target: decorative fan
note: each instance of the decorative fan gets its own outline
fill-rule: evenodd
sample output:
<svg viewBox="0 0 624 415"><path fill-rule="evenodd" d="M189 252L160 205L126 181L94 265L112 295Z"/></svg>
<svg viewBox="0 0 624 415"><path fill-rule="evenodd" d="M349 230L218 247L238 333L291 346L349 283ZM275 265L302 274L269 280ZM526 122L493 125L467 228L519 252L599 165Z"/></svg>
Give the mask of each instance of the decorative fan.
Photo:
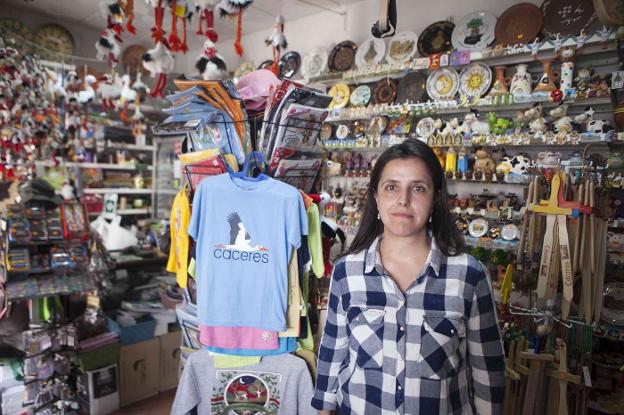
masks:
<svg viewBox="0 0 624 415"><path fill-rule="evenodd" d="M55 53L59 53L67 55L73 55L75 50L75 46L73 37L69 31L63 26L56 24L46 24L38 30L35 36L35 43L36 43L45 49L39 52L42 56L53 57Z"/></svg>
<svg viewBox="0 0 624 415"><path fill-rule="evenodd" d="M41 51L41 55L51 56L58 52L66 55L73 55L75 50L74 39L71 33L67 29L60 25L55 23L51 23L42 26L35 35L35 42L47 50Z"/></svg>

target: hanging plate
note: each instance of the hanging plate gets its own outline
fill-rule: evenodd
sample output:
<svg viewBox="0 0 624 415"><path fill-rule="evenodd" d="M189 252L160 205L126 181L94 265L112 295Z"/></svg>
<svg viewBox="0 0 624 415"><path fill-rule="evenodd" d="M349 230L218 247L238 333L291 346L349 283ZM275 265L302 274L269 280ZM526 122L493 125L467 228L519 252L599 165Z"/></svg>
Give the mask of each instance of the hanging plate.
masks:
<svg viewBox="0 0 624 415"><path fill-rule="evenodd" d="M400 80L398 86L397 102L402 103L409 102L414 103L424 101L426 90L427 79L423 72L411 72Z"/></svg>
<svg viewBox="0 0 624 415"><path fill-rule="evenodd" d="M345 139L349 136L350 130L347 124L340 124L337 128L336 133L336 137L341 140Z"/></svg>
<svg viewBox="0 0 624 415"><path fill-rule="evenodd" d="M282 56L279 62L279 76L283 78L290 79L296 75L299 70L301 63L301 58L298 52L294 51L291 51Z"/></svg>
<svg viewBox="0 0 624 415"><path fill-rule="evenodd" d="M333 48L330 54L328 64L330 71L335 72L343 72L352 69L355 61L355 57L357 49L357 45L351 41L343 41Z"/></svg>
<svg viewBox="0 0 624 415"><path fill-rule="evenodd" d="M451 98L455 96L459 88L459 76L455 70L451 68L439 68L430 74L427 81L427 93L433 100L442 100Z"/></svg>
<svg viewBox="0 0 624 415"><path fill-rule="evenodd" d="M367 85L360 85L354 89L351 93L350 98L350 104L353 106L367 106L371 99L371 88Z"/></svg>
<svg viewBox="0 0 624 415"><path fill-rule="evenodd" d="M484 95L490 87L492 80L492 73L489 67L483 63L479 62L474 62L463 69L460 74L460 85L459 89L461 94L470 97L479 97Z"/></svg>
<svg viewBox="0 0 624 415"><path fill-rule="evenodd" d="M417 124L416 128L416 132L419 137L427 138L433 134L435 130L434 121L431 117L425 117L420 120Z"/></svg>
<svg viewBox="0 0 624 415"><path fill-rule="evenodd" d="M347 84L342 83L338 83L331 87L328 93L333 99L328 108L344 108L349 101L350 95L350 90Z"/></svg>
<svg viewBox="0 0 624 415"><path fill-rule="evenodd" d="M332 124L330 123L324 123L321 129L320 134L320 139L324 141L328 140L332 138L334 134L334 129Z"/></svg>
<svg viewBox="0 0 624 415"><path fill-rule="evenodd" d="M421 56L428 56L434 54L450 51L453 47L452 42L452 34L455 26L452 22L446 21L440 21L432 24L425 29L420 35L418 41L418 51Z"/></svg>
<svg viewBox="0 0 624 415"><path fill-rule="evenodd" d="M556 36L558 32L562 36L576 35L580 34L581 30L588 28L596 16L592 0L545 0L541 6L544 18L543 27L544 31L550 36Z"/></svg>
<svg viewBox="0 0 624 415"><path fill-rule="evenodd" d="M418 36L414 32L408 31L404 31L399 33L390 41L386 58L387 62L392 64L401 63L408 61L415 56L417 49Z"/></svg>
<svg viewBox="0 0 624 415"><path fill-rule="evenodd" d="M543 15L541 9L536 5L529 3L519 3L507 9L498 19L495 30L496 43L504 45L513 45L519 43L530 43L538 36L542 28L543 22Z"/></svg>
<svg viewBox="0 0 624 415"><path fill-rule="evenodd" d="M456 26L453 31L452 38L452 44L457 50L480 51L484 49L494 41L495 37L495 28L497 19L493 14L486 12L480 11L471 13L464 17Z"/></svg>
<svg viewBox="0 0 624 415"><path fill-rule="evenodd" d="M518 227L514 224L510 224L503 226L503 227L501 231L501 236L503 240L510 241L514 240L518 237L519 233Z"/></svg>
<svg viewBox="0 0 624 415"><path fill-rule="evenodd" d="M482 218L478 218L470 222L468 230L470 235L476 238L479 238L485 236L489 229L488 221Z"/></svg>
<svg viewBox="0 0 624 415"><path fill-rule="evenodd" d="M265 60L259 65L258 65L257 69L270 69L274 62L273 60Z"/></svg>
<svg viewBox="0 0 624 415"><path fill-rule="evenodd" d="M322 48L318 47L312 49L309 53L304 56L301 70L304 77L308 78L312 78L320 76L327 66L328 59L328 55L326 50Z"/></svg>
<svg viewBox="0 0 624 415"><path fill-rule="evenodd" d="M382 62L386 52L386 45L384 40L372 37L371 37L360 45L355 56L355 63L358 68L364 68L379 64Z"/></svg>
<svg viewBox="0 0 624 415"><path fill-rule="evenodd" d="M372 100L374 104L388 104L393 103L397 93L397 82L393 79L382 79L376 83L373 89L373 96Z"/></svg>

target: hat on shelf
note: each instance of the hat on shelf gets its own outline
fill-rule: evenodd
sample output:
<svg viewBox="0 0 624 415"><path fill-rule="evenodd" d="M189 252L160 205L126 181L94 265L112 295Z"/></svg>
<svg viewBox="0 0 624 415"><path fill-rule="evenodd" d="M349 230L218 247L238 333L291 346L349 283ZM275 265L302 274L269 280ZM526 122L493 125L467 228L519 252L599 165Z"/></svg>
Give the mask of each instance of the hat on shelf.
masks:
<svg viewBox="0 0 624 415"><path fill-rule="evenodd" d="M267 99L270 95L274 88L278 86L281 82L272 71L265 69L260 69L248 73L242 76L236 86L241 97L245 102L248 109L254 110L261 109L265 104Z"/></svg>

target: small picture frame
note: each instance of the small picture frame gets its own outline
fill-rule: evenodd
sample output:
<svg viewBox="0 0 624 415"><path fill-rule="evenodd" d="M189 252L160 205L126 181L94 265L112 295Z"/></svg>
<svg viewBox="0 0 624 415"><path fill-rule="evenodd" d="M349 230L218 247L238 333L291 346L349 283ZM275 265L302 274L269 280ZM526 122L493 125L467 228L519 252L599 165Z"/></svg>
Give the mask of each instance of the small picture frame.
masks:
<svg viewBox="0 0 624 415"><path fill-rule="evenodd" d="M444 53L440 55L440 67L445 67L449 65L449 55L446 53Z"/></svg>
<svg viewBox="0 0 624 415"><path fill-rule="evenodd" d="M624 71L616 71L612 73L612 79L611 77L612 82L611 89L617 89L624 88Z"/></svg>

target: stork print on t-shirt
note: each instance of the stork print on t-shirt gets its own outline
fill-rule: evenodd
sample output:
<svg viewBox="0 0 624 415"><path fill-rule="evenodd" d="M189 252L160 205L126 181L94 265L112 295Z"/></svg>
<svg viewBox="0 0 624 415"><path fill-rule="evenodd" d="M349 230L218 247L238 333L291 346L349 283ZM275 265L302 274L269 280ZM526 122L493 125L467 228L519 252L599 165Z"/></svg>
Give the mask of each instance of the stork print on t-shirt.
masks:
<svg viewBox="0 0 624 415"><path fill-rule="evenodd" d="M230 229L229 240L229 244L216 244L213 254L216 259L232 261L246 261L258 263L268 263L270 259L269 250L266 246L252 243L252 238L245 225L236 211L228 215L227 219Z"/></svg>

